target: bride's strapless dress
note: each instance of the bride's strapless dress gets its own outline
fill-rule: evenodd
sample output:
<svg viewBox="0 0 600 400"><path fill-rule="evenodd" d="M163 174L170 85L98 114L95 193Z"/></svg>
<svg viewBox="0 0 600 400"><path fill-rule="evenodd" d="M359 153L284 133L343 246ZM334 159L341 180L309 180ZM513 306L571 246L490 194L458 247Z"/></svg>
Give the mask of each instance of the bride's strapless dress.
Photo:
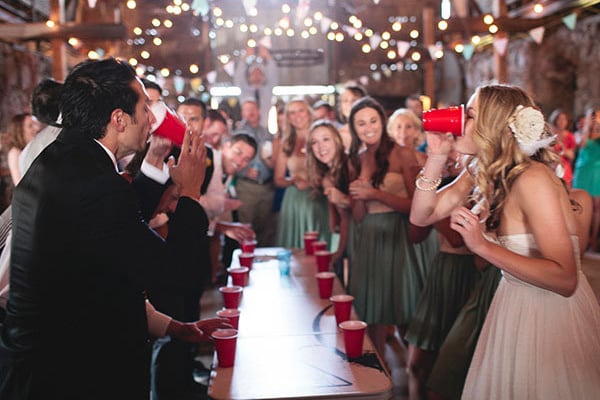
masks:
<svg viewBox="0 0 600 400"><path fill-rule="evenodd" d="M579 254L576 254L578 262L578 286L574 294L567 298L553 292L534 286L505 273L500 283L488 313L470 366L463 393L462 399L500 399L504 400L543 399L587 399L600 398L600 306L586 278L581 270ZM516 234L498 238L501 245L517 253L533 257L540 257L532 234ZM573 237L576 249L578 249L577 237Z"/></svg>

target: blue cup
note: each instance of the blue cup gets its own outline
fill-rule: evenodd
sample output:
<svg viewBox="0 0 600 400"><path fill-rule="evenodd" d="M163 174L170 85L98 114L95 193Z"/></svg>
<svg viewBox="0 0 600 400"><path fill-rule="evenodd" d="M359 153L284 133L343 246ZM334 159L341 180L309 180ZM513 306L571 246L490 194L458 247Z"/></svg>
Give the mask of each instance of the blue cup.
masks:
<svg viewBox="0 0 600 400"><path fill-rule="evenodd" d="M289 275L290 271L291 257L291 251L289 250L282 250L277 252L277 256L278 264L280 275L285 276Z"/></svg>

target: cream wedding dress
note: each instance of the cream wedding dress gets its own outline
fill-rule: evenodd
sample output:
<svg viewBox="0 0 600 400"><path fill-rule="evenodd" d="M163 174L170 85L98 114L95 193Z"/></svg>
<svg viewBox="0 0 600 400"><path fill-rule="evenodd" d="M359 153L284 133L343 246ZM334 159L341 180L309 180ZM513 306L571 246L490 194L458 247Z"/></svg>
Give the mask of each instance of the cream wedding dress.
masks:
<svg viewBox="0 0 600 400"><path fill-rule="evenodd" d="M600 306L581 268L579 254L576 254L578 262L578 286L573 295L567 298L553 292L534 286L505 273L500 283L488 313L470 366L463 393L462 399L503 399L545 399L591 399L600 397ZM515 234L499 238L499 243L507 249L526 256L540 257L532 234ZM573 236L574 246L578 250L577 237Z"/></svg>

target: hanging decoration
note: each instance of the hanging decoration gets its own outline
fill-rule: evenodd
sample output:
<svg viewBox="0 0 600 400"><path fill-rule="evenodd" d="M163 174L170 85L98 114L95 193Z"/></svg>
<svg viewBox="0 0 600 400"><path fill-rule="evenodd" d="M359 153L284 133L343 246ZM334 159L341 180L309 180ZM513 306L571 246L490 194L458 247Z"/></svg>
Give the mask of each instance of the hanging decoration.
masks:
<svg viewBox="0 0 600 400"><path fill-rule="evenodd" d="M271 36L263 36L258 42L259 45L267 49L271 49L272 47L272 45Z"/></svg>
<svg viewBox="0 0 600 400"><path fill-rule="evenodd" d="M321 33L324 34L329 30L330 25L332 21L333 20L329 18L324 16L321 19L320 23Z"/></svg>
<svg viewBox="0 0 600 400"><path fill-rule="evenodd" d="M191 5L191 10L198 15L206 16L208 13L210 9L208 2L208 0L193 0L192 4Z"/></svg>
<svg viewBox="0 0 600 400"><path fill-rule="evenodd" d="M307 17L310 10L310 0L299 0L298 5L296 9L296 24L299 25L303 22L306 17Z"/></svg>
<svg viewBox="0 0 600 400"><path fill-rule="evenodd" d="M380 35L378 34L373 34L369 39L369 41L371 48L376 48L380 44L382 40Z"/></svg>
<svg viewBox="0 0 600 400"><path fill-rule="evenodd" d="M471 44L464 44L463 55L464 59L468 61L469 60L471 59L474 53L475 47Z"/></svg>
<svg viewBox="0 0 600 400"><path fill-rule="evenodd" d="M253 15L253 14L256 10L256 6L257 0L242 0L242 3L245 11L248 16Z"/></svg>
<svg viewBox="0 0 600 400"><path fill-rule="evenodd" d="M190 85L193 91L197 93L200 91L200 88L202 84L202 79L198 77L194 78L193 77L190 81Z"/></svg>
<svg viewBox="0 0 600 400"><path fill-rule="evenodd" d="M504 56L506 53L507 48L509 39L507 38L509 37L499 37L495 36L494 39L493 43L494 49L500 56Z"/></svg>
<svg viewBox="0 0 600 400"><path fill-rule="evenodd" d="M542 26L529 30L529 34L532 38L538 45L542 43L545 31L545 27Z"/></svg>
<svg viewBox="0 0 600 400"><path fill-rule="evenodd" d="M571 30L575 30L576 23L577 19L577 15L576 13L572 13L562 18L562 22Z"/></svg>
<svg viewBox="0 0 600 400"><path fill-rule="evenodd" d="M230 61L224 65L223 68L226 73L231 77L233 77L235 72L235 63L234 61Z"/></svg>
<svg viewBox="0 0 600 400"><path fill-rule="evenodd" d="M177 75L173 77L173 83L175 90L178 95L182 93L185 86L185 79L181 76Z"/></svg>
<svg viewBox="0 0 600 400"><path fill-rule="evenodd" d="M411 46L409 41L399 41L398 40L397 45L398 54L400 58L404 58L406 55Z"/></svg>
<svg viewBox="0 0 600 400"><path fill-rule="evenodd" d="M214 71L211 71L206 74L206 78L207 80L210 84L214 84L216 80L217 76L217 72L213 70Z"/></svg>

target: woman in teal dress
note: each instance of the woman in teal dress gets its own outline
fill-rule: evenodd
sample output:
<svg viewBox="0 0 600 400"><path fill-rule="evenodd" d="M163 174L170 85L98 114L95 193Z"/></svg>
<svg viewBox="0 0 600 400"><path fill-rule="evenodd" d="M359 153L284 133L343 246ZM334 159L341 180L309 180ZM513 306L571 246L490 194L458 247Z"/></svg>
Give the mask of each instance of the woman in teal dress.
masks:
<svg viewBox="0 0 600 400"><path fill-rule="evenodd" d="M419 260L414 247L408 241L408 218L418 163L413 150L396 145L386 132L386 119L382 106L370 97L364 97L354 103L350 114L349 125L355 143L362 142L365 149L360 155L360 166L357 179L351 182L349 191L352 199L352 212L356 225L350 269L349 291L355 298L354 305L360 318L369 324L369 335L379 353L383 356L387 326L396 324L402 336L411 318L424 283L420 273Z"/></svg>
<svg viewBox="0 0 600 400"><path fill-rule="evenodd" d="M293 248L303 248L303 236L306 231L318 231L320 240L331 242L331 235L328 223L328 207L327 200L323 193L313 189L308 179L306 163L306 142L310 126L313 118L311 108L304 99L293 99L286 105L285 112L286 120L283 139L276 158L274 182L276 186L286 188L281 207L277 238L277 244L284 247Z"/></svg>
<svg viewBox="0 0 600 400"><path fill-rule="evenodd" d="M590 246L593 251L597 251L597 241L600 230L600 109L591 109L587 112L581 145L575 164L575 168L573 180L573 188L583 189L589 193L593 199L593 210L592 226L590 238Z"/></svg>

